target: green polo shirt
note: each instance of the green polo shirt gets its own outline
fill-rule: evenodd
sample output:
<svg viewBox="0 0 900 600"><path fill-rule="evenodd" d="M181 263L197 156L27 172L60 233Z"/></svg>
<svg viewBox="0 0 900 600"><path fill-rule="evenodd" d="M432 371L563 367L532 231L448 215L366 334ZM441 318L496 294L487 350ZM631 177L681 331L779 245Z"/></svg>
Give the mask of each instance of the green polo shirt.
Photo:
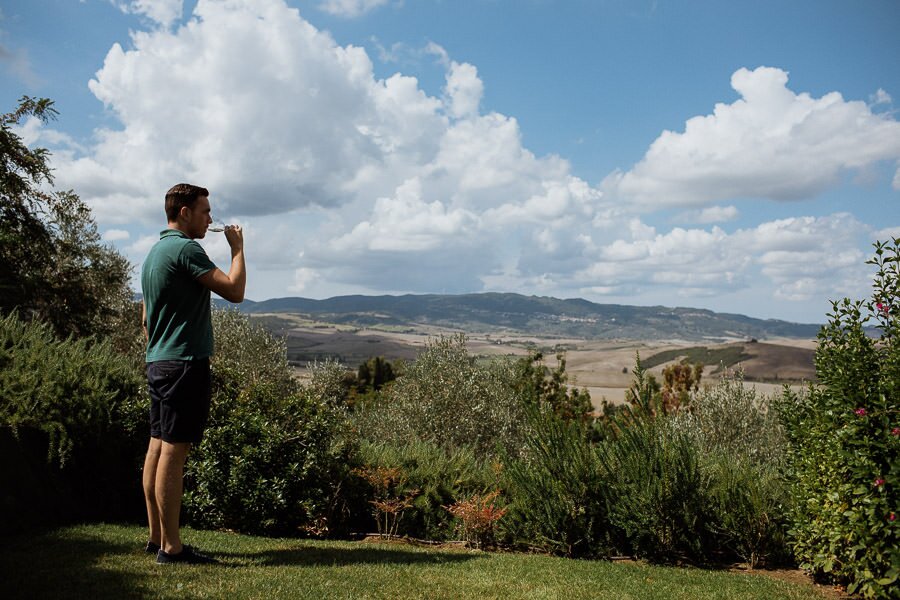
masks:
<svg viewBox="0 0 900 600"><path fill-rule="evenodd" d="M213 351L213 340L209 289L199 283L197 278L215 268L202 247L182 232L174 229L165 229L160 234L160 240L153 246L143 264L141 272L141 286L147 317L148 343L146 353L146 363L162 360L193 360L211 356Z"/></svg>

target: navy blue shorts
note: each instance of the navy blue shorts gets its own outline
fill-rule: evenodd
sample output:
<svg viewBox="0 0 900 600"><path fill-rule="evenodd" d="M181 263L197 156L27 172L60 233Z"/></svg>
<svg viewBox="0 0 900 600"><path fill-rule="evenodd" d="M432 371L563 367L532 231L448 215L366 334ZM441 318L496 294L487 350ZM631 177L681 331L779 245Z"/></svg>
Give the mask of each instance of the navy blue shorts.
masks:
<svg viewBox="0 0 900 600"><path fill-rule="evenodd" d="M146 368L149 394L151 399L150 416L150 436L171 443L199 443L202 439L209 415L211 395L211 380L209 358L188 361L180 360L166 360L147 363Z"/></svg>

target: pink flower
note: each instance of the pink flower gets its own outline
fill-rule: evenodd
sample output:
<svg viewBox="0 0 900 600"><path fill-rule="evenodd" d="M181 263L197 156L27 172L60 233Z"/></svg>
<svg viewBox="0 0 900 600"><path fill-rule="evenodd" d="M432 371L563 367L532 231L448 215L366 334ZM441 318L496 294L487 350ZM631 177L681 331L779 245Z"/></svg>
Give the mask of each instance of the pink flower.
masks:
<svg viewBox="0 0 900 600"><path fill-rule="evenodd" d="M886 317L889 313L889 307L888 305L881 302L876 302L875 306L877 310L883 314Z"/></svg>
<svg viewBox="0 0 900 600"><path fill-rule="evenodd" d="M887 517L887 520L892 522L895 521L896 517L895 513L894 512L890 512Z"/></svg>
<svg viewBox="0 0 900 600"><path fill-rule="evenodd" d="M877 478L874 482L874 486L878 487L882 486L885 482L885 480L881 478Z"/></svg>
<svg viewBox="0 0 900 600"><path fill-rule="evenodd" d="M896 436L900 436L900 427L894 427L891 431L891 435Z"/></svg>
<svg viewBox="0 0 900 600"><path fill-rule="evenodd" d="M854 411L857 416L864 416L868 413L867 412L865 408L859 408Z"/></svg>

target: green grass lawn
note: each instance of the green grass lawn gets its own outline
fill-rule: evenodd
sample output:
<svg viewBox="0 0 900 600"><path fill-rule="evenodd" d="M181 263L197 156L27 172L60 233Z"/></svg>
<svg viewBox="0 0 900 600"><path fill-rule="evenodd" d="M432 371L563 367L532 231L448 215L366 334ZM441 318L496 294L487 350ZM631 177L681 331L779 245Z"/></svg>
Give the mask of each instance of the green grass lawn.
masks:
<svg viewBox="0 0 900 600"><path fill-rule="evenodd" d="M269 600L280 598L503 598L567 599L580 598L620 600L637 599L823 599L812 584L789 583L761 575L695 569L652 566L635 563L572 560L536 555L422 548L405 545L262 538L219 532L185 530L184 539L223 562L213 566L157 565L154 557L144 553L145 529L134 526L108 525L83 525L42 533L0 539L0 598L86 598L92 600L130 598L253 598Z"/></svg>

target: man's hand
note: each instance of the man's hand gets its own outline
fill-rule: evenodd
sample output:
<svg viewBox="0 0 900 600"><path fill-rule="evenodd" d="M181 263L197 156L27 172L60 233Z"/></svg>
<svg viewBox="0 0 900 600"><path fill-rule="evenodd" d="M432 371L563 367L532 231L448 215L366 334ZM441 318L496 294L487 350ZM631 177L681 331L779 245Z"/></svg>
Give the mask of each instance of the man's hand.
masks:
<svg viewBox="0 0 900 600"><path fill-rule="evenodd" d="M232 259L231 266L227 274L216 267L197 278L200 283L223 298L233 303L243 302L246 284L246 272L243 248L243 235L242 228L237 225L227 225L224 232L231 249Z"/></svg>
<svg viewBox="0 0 900 600"><path fill-rule="evenodd" d="M224 234L228 243L233 253L243 250L243 235L242 228L238 225L227 225L225 228Z"/></svg>

